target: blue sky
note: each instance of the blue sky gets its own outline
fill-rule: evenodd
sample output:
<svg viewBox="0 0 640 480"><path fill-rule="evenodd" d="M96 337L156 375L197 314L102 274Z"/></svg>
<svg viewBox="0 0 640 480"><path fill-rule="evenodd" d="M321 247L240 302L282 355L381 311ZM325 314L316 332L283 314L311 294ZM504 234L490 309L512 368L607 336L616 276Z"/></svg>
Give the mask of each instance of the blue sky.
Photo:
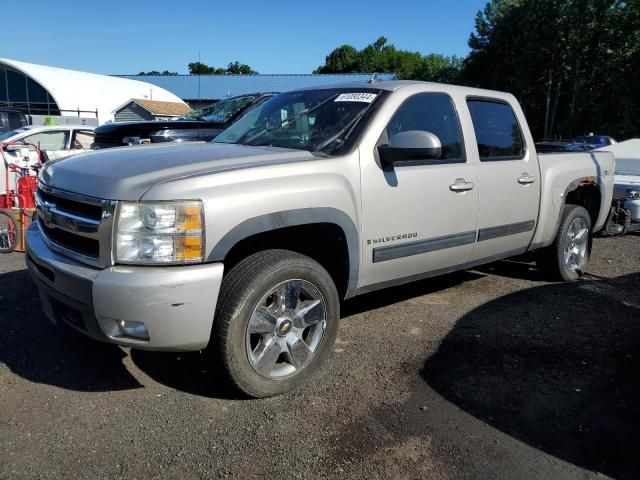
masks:
<svg viewBox="0 0 640 480"><path fill-rule="evenodd" d="M203 63L222 67L236 60L250 65L261 73L309 73L324 61L325 56L334 48L345 43L361 48L383 35L399 48L428 53L465 55L468 51L467 40L473 28L475 13L484 7L486 0L450 0L446 2L425 0L383 2L337 0L294 1L265 1L243 0L229 1L184 0L180 1L152 0L2 0L3 21L0 30L0 57L106 74L135 74L142 70L169 70L187 74L187 63L198 60L198 52Z"/></svg>

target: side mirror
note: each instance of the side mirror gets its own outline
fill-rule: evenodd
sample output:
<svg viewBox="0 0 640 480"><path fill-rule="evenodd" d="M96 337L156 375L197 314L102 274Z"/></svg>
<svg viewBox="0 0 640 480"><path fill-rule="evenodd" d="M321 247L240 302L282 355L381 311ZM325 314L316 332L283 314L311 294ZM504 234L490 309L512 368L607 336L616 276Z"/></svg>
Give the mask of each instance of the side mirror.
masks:
<svg viewBox="0 0 640 480"><path fill-rule="evenodd" d="M378 146L378 150L381 162L383 166L388 166L399 161L424 160L435 160L440 158L442 153L442 146L439 138L431 132L415 130L410 130L395 134L390 138L389 145L382 145Z"/></svg>

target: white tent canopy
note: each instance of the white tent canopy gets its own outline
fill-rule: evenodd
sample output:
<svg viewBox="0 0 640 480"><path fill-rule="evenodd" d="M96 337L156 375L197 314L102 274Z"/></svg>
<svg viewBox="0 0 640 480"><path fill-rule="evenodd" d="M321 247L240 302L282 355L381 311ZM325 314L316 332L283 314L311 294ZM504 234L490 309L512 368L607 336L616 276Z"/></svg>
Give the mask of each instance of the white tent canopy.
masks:
<svg viewBox="0 0 640 480"><path fill-rule="evenodd" d="M0 58L0 66L6 66L22 73L37 82L45 88L53 98L60 110L69 110L98 111L98 120L100 124L113 120L113 111L120 105L133 98L137 98L173 102L184 103L179 97L160 87L144 82L115 77L53 67L22 62L8 59ZM65 116L77 116L72 112L60 112Z"/></svg>

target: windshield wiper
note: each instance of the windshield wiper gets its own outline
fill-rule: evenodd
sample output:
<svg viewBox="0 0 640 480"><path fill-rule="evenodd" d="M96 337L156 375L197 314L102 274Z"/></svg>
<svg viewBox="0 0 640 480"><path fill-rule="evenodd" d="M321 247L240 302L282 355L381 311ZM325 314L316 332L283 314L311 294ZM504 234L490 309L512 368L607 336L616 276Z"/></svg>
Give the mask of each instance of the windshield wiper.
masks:
<svg viewBox="0 0 640 480"><path fill-rule="evenodd" d="M277 128L281 129L297 121L305 115L307 115L323 106L324 105L338 97L341 93L337 93L320 102L312 107L301 111L296 115L289 119L284 120L281 124L274 125L270 127L267 127L252 136L239 144L246 145L253 140Z"/></svg>
<svg viewBox="0 0 640 480"><path fill-rule="evenodd" d="M324 141L316 147L312 151L317 152L322 150L332 143L337 140L344 135L345 140L350 136L353 130L359 121L369 109L373 103L370 103L367 107L362 110L357 114L339 131L334 135Z"/></svg>

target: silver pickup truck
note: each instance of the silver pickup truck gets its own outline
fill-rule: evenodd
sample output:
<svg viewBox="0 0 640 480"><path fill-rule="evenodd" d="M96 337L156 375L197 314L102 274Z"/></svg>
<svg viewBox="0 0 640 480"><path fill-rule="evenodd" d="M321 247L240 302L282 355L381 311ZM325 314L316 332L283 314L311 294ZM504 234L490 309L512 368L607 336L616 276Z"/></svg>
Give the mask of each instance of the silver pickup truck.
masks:
<svg viewBox="0 0 640 480"><path fill-rule="evenodd" d="M338 85L283 93L262 104L209 143L131 147L91 153L47 165L39 176L38 217L27 233L27 265L39 290L44 312L54 323L64 322L94 338L133 348L172 351L204 350L232 385L251 397L268 397L291 389L309 378L328 357L337 334L341 300L379 289L471 267L535 250L538 264L553 279L574 280L584 272L590 254L592 234L602 228L612 200L614 156L606 152L537 155L523 112L511 94L430 83L398 81Z"/></svg>

